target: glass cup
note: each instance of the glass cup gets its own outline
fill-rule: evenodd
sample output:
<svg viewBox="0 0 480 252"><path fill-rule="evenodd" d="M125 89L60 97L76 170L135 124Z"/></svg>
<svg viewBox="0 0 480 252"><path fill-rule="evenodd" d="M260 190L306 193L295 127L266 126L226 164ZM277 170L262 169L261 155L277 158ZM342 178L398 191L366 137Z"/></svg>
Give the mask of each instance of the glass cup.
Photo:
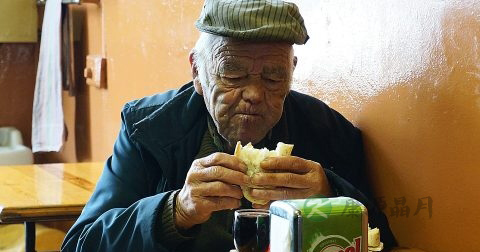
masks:
<svg viewBox="0 0 480 252"><path fill-rule="evenodd" d="M269 250L270 219L270 215L268 210L258 209L244 209L240 210L236 210L234 215L233 232L235 246L238 252L265 252Z"/></svg>

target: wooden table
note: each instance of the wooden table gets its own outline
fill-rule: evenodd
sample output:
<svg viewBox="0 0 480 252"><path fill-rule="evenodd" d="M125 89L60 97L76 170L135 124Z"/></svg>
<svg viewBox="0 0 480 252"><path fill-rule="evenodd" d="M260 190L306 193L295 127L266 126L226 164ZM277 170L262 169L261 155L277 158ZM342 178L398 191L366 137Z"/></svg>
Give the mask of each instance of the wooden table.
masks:
<svg viewBox="0 0 480 252"><path fill-rule="evenodd" d="M35 222L48 221L75 220L80 214L84 206L90 197L95 187L97 181L103 169L103 163L72 163L70 164L56 164L13 166L0 166L0 223L24 223L26 232L26 252L35 251Z"/></svg>

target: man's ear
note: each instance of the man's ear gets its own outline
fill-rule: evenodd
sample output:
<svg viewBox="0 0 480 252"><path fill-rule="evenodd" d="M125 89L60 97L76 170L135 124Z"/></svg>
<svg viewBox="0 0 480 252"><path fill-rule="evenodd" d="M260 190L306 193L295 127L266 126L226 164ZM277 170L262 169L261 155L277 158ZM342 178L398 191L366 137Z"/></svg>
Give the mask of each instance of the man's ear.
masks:
<svg viewBox="0 0 480 252"><path fill-rule="evenodd" d="M195 90L198 94L203 96L203 90L199 77L198 73L198 69L194 51L192 51L189 56L189 62L191 67L191 71L193 82L194 88Z"/></svg>
<svg viewBox="0 0 480 252"><path fill-rule="evenodd" d="M293 59L293 69L295 70L298 60L297 56L294 56Z"/></svg>

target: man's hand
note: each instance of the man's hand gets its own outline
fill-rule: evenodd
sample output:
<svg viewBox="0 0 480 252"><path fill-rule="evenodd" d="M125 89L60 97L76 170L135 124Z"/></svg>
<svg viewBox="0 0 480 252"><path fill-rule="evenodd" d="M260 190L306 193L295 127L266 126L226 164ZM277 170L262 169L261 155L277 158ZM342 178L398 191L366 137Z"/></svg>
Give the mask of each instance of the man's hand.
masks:
<svg viewBox="0 0 480 252"><path fill-rule="evenodd" d="M331 190L323 168L319 163L293 156L279 157L269 158L261 163L261 167L266 172L256 174L252 179L252 184L258 186L264 186L273 187L270 189L252 189L251 195L256 198L270 201L265 205L260 205L254 204L253 207L258 208L268 208L272 200L296 199L305 198L315 195L331 196Z"/></svg>
<svg viewBox="0 0 480 252"><path fill-rule="evenodd" d="M214 153L204 158L198 159L193 162L186 178L185 184L178 194L175 209L175 222L178 228L184 229L188 229L197 224L203 223L208 220L213 212L221 210L238 208L241 203L240 199L244 196L239 186L245 185L249 183L249 178L245 173L247 169L246 165L236 157L225 153Z"/></svg>

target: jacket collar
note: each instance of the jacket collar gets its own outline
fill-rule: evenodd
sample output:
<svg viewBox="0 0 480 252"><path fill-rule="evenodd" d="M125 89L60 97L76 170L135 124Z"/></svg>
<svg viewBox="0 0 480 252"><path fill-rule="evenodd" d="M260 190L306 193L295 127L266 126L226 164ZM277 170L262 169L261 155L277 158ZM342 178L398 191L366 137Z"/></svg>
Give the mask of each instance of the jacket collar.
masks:
<svg viewBox="0 0 480 252"><path fill-rule="evenodd" d="M148 116L138 122L133 124L133 129L132 138L140 142L147 143L146 147L152 144L157 148L163 148L184 138L190 131L198 126L200 122L206 125L206 120L205 113L207 113L203 98L196 92L190 82L187 87L179 90L175 97L169 100Z"/></svg>

